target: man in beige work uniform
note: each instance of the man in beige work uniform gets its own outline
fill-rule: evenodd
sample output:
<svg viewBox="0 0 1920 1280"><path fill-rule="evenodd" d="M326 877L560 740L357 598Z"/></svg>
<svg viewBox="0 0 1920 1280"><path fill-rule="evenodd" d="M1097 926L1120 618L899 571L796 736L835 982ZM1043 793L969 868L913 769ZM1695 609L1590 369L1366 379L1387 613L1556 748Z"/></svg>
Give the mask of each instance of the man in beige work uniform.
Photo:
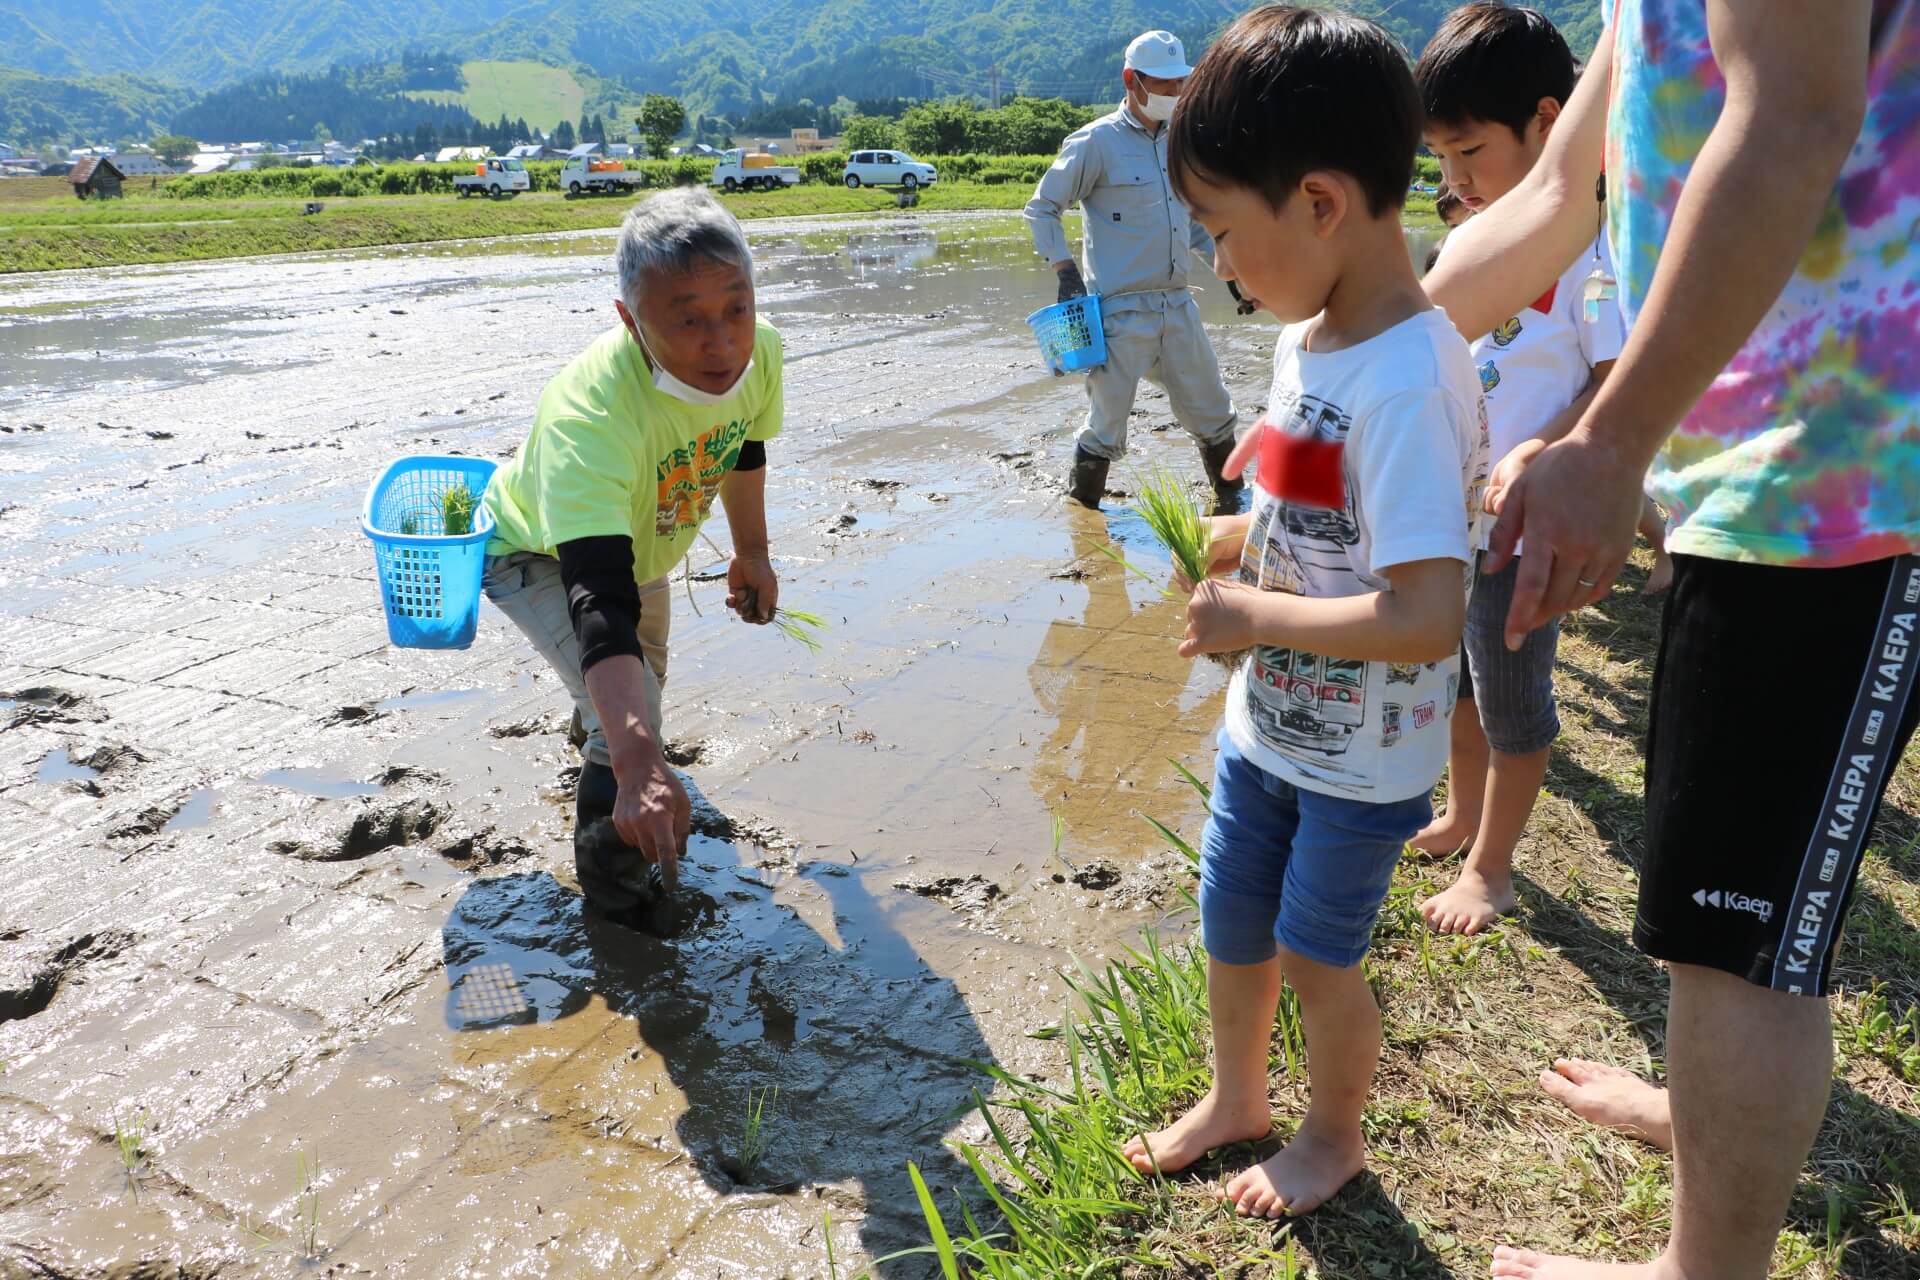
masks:
<svg viewBox="0 0 1920 1280"><path fill-rule="evenodd" d="M1198 443L1220 514L1238 512L1243 486L1220 475L1233 446L1237 417L1187 282L1192 254L1211 262L1212 240L1175 196L1167 177L1166 123L1189 70L1181 41L1167 31L1150 31L1129 45L1122 74L1127 98L1117 110L1070 135L1024 209L1034 244L1060 276L1060 301L1092 291L1100 296L1107 360L1087 374L1090 413L1077 441L1068 494L1083 506L1098 509L1111 463L1125 456L1128 424L1139 381L1148 377L1164 387L1178 422ZM1083 207L1088 278L1083 278L1064 231L1062 216L1076 203Z"/></svg>

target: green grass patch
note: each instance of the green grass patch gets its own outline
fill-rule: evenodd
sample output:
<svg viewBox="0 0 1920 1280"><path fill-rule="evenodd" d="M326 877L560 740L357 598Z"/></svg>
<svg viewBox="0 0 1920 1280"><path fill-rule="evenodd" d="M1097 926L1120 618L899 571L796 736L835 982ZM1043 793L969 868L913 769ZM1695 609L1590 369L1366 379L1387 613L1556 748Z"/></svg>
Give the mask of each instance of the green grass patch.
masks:
<svg viewBox="0 0 1920 1280"><path fill-rule="evenodd" d="M184 201L140 200L27 204L0 209L0 274L214 259L555 232L614 228L634 201L617 197L579 198L540 193L505 201L438 196L372 197L326 201L320 214L302 216L303 202L287 200ZM805 185L787 190L725 197L726 205L743 219L808 215L870 213L896 208L892 196L874 191ZM919 208L943 210L1014 209L1024 203L1025 192L1009 187L957 184L923 195Z"/></svg>
<svg viewBox="0 0 1920 1280"><path fill-rule="evenodd" d="M476 60L461 64L466 86L462 91L438 90L409 92L406 96L421 100L461 105L481 121L496 122L503 113L510 119L523 119L534 128L551 129L563 120L578 121L587 92L570 71L533 62Z"/></svg>

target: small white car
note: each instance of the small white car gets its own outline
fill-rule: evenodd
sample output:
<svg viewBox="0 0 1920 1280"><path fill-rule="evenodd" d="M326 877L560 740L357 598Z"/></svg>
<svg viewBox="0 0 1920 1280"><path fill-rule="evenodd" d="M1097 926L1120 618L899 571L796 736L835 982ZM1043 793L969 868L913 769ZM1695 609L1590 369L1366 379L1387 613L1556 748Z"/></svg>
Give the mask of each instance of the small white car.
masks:
<svg viewBox="0 0 1920 1280"><path fill-rule="evenodd" d="M903 152L888 150L855 152L850 156L844 172L844 183L849 188L858 188L863 185L878 187L898 187L910 191L935 184L938 173L933 165L916 161Z"/></svg>

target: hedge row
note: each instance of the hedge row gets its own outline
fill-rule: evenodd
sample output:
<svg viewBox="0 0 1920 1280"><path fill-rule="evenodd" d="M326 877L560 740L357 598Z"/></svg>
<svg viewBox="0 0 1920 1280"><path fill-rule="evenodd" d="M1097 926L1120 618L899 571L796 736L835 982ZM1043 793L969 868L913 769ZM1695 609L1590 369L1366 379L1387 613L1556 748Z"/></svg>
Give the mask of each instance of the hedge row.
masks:
<svg viewBox="0 0 1920 1280"><path fill-rule="evenodd" d="M333 197L453 193L455 177L474 174L475 162L438 164L397 163L380 166L277 168L188 176L169 181L160 190L170 198ZM712 160L682 158L663 161L629 161L625 168L644 174L648 188L705 182L712 169ZM560 191L562 161L537 161L526 164L532 191Z"/></svg>
<svg viewBox="0 0 1920 1280"><path fill-rule="evenodd" d="M277 168L179 177L160 185L161 194L174 199L274 197L308 198L453 193L455 177L474 172L473 162L440 164L397 163L380 166ZM1013 156L982 154L926 156L945 180L975 181L988 185L1035 184L1055 159L1049 155ZM628 161L625 168L645 175L647 188L706 182L715 162L709 159L685 157L673 159ZM806 181L841 184L848 155L837 150L794 158ZM560 191L561 161L538 161L527 164L532 191ZM1439 166L1432 158L1422 156L1417 163L1419 180L1431 184L1439 182Z"/></svg>

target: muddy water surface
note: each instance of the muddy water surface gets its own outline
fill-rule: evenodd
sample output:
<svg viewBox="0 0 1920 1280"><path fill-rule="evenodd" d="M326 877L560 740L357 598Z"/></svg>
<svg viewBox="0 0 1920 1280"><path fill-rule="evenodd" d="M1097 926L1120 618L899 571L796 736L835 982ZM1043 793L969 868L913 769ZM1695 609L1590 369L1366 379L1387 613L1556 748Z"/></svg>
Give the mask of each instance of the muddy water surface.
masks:
<svg viewBox="0 0 1920 1280"><path fill-rule="evenodd" d="M1181 609L1099 552L1112 539L1155 576L1165 569L1133 516L1071 511L1053 493L1085 402L1078 382L1042 373L1020 320L1054 288L1013 218L905 216L754 225L762 307L787 336L787 428L771 449L770 520L785 599L832 622L821 654L722 617L719 553L702 544L677 585L666 724L699 810L674 934L655 938L583 921L569 853L574 755L559 682L489 605L470 651L429 654L388 648L357 514L365 483L393 455L432 451L504 457L522 440L541 383L615 318L606 234L26 278L0 283L0 859L0 1264L74 1276L145 1258L236 1276L306 1272L309 1248L332 1275L824 1275L827 1215L842 1264L920 1242L906 1160L938 1187L967 1180L941 1140L978 1133L966 1110L986 1061L1020 1073L1057 1070L1053 1047L1028 1035L1062 1014L1055 968L1177 919L1177 866L1140 815L1198 830L1198 805L1167 760L1206 770L1222 681L1174 654ZM1238 403L1262 408L1271 326L1237 318L1218 287L1201 300ZM1134 415L1135 456L1198 473L1192 449L1151 387Z"/></svg>

